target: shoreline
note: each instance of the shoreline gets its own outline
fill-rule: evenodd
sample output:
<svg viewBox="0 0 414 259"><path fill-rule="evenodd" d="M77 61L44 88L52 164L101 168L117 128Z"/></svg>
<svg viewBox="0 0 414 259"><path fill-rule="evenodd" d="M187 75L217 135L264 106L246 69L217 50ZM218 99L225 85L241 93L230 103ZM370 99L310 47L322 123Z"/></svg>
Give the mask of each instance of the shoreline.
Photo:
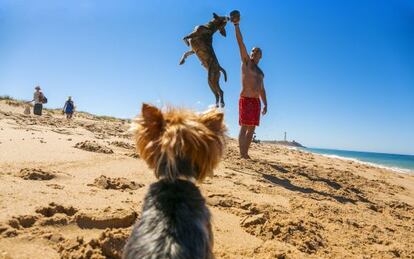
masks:
<svg viewBox="0 0 414 259"><path fill-rule="evenodd" d="M366 165L378 168L380 169L384 169L392 171L398 173L406 174L410 175L414 175L414 170L412 169L404 168L396 166L391 166L378 163L363 161L357 158L352 158L338 155L330 154L324 154L316 152L312 152L309 148L294 148L294 149L310 153L317 155L319 155L330 158L343 160L347 161L351 161L362 164L362 165Z"/></svg>
<svg viewBox="0 0 414 259"><path fill-rule="evenodd" d="M336 155L332 155L324 154L312 153L315 154L316 154L324 156L330 158L345 160L356 162L361 164L376 167L382 169L390 170L397 173L401 173L414 175L414 170L407 169L398 167L393 167L375 163L363 161L360 160L355 158L349 158Z"/></svg>

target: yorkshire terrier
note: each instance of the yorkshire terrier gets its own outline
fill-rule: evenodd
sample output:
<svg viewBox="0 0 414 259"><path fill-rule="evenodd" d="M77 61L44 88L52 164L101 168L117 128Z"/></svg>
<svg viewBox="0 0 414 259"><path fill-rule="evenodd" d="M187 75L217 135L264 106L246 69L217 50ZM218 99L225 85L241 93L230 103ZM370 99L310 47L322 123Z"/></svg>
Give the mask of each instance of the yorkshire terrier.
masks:
<svg viewBox="0 0 414 259"><path fill-rule="evenodd" d="M125 247L123 257L130 259L134 258L153 259L157 258L178 259L213 259L213 236L211 226L211 215L204 199L195 183L202 182L205 177L213 175L213 170L218 164L223 153L224 145L224 135L226 130L223 120L223 113L215 109L206 112L202 114L196 114L187 110L173 109L164 112L153 106L143 103L142 114L134 120L134 128L137 151L142 159L155 171L155 175L158 180L150 186L145 198L140 221L136 223Z"/></svg>

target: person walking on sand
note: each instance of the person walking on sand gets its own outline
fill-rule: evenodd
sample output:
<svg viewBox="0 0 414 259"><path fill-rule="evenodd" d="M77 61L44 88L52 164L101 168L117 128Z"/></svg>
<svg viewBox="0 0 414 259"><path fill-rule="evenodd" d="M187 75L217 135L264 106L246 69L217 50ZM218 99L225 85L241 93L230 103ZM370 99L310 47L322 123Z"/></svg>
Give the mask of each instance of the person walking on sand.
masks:
<svg viewBox="0 0 414 259"><path fill-rule="evenodd" d="M47 102L47 100L42 91L41 90L40 86L36 86L35 89L34 95L33 96L33 100L30 102L34 102L34 106L33 111L34 114L40 116L42 115L43 104Z"/></svg>
<svg viewBox="0 0 414 259"><path fill-rule="evenodd" d="M239 138L239 146L241 158L250 159L248 152L256 126L259 126L260 116L260 111L264 116L267 112L267 103L266 94L263 81L264 77L264 74L258 65L259 62L262 57L262 50L255 46L251 51L249 55L244 44L239 25L239 16L232 19L235 29L236 36L240 52L242 64L241 63L242 87L239 102L239 123L240 127ZM263 108L261 112L261 100L263 104Z"/></svg>
<svg viewBox="0 0 414 259"><path fill-rule="evenodd" d="M71 96L69 96L67 101L65 103L63 109L63 114L66 114L66 118L68 119L71 119L73 115L74 111L75 108L74 103L72 100Z"/></svg>

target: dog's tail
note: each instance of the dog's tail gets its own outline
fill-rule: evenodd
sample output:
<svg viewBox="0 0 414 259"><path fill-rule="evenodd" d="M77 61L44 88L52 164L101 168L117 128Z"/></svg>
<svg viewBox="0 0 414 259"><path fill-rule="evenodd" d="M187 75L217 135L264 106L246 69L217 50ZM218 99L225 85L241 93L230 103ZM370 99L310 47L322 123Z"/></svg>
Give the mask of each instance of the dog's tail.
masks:
<svg viewBox="0 0 414 259"><path fill-rule="evenodd" d="M227 75L225 70L220 66L220 70L223 74L224 76L224 80L226 83L227 79Z"/></svg>

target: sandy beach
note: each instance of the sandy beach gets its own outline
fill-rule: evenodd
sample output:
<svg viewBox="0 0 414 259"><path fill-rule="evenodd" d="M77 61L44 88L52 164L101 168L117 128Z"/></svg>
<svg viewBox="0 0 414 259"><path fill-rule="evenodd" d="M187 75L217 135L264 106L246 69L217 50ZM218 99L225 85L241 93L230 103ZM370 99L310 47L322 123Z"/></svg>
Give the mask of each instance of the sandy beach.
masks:
<svg viewBox="0 0 414 259"><path fill-rule="evenodd" d="M237 140L228 138L225 155L213 178L208 178L200 187L213 215L214 249L216 258L414 258L414 176L356 162L326 157L272 144L252 144L251 152L252 160L239 160ZM17 101L1 100L0 108L0 258L120 258L123 247L134 223L140 217L143 198L150 183L156 180L153 174L135 152L128 121L78 112L73 121L66 121L59 110L46 110L41 118L23 114L24 107Z"/></svg>

